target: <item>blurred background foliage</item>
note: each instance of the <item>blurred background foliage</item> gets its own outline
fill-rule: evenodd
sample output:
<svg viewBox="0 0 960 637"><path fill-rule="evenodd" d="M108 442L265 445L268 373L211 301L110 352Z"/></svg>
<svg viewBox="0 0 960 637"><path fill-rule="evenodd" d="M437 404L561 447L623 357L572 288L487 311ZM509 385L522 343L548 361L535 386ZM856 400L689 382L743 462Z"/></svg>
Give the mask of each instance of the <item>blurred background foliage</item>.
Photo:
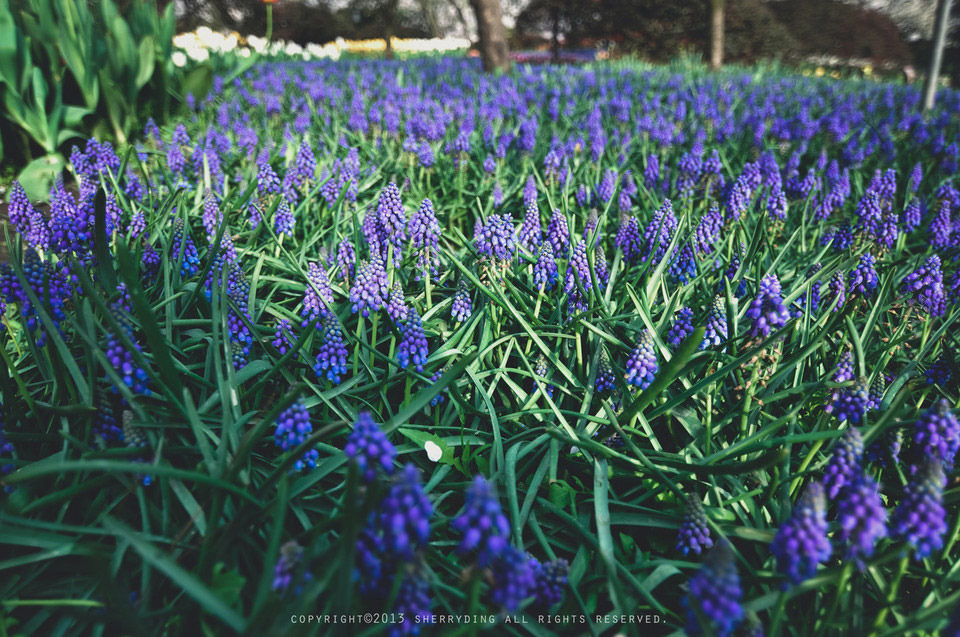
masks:
<svg viewBox="0 0 960 637"><path fill-rule="evenodd" d="M177 27L174 3L166 3L162 9L152 0L116 3L111 0L84 2L67 0L0 0L0 102L3 106L0 121L0 154L6 178L16 175L31 197L46 198L55 175L60 173L72 145L91 136L123 143L150 116L161 122L177 111L188 93L200 98L212 83L212 73L199 64L188 71L176 67L171 60L172 39Z"/></svg>

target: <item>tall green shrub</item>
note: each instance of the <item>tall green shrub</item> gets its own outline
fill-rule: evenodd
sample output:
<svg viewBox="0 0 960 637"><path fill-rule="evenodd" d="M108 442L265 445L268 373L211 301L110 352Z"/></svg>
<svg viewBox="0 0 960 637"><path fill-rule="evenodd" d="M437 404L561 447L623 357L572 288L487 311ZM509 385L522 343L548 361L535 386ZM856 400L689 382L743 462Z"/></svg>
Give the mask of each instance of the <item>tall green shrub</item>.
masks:
<svg viewBox="0 0 960 637"><path fill-rule="evenodd" d="M176 22L172 3L161 14L153 0L131 3L123 13L112 0L101 0L92 7L81 0L21 0L13 11L8 0L0 0L0 100L4 122L0 160L21 169L18 178L31 196L44 197L54 177L64 166L64 153L76 139L93 135L124 143L149 115L162 121L182 99L184 83L188 76L171 62L171 48ZM197 96L197 86L190 89Z"/></svg>

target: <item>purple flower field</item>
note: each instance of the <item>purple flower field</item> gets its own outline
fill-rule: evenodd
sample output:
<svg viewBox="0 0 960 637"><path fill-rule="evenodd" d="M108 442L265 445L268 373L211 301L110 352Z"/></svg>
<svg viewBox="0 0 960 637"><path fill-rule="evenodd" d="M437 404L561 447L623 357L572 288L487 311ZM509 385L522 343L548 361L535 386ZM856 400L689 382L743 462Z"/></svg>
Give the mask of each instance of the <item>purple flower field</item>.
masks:
<svg viewBox="0 0 960 637"><path fill-rule="evenodd" d="M919 114L920 91L904 85L811 78L754 69L678 72L629 62L517 67L510 73L485 75L475 59L427 58L404 61L262 62L222 78L178 120L162 128L150 121L132 143L78 142L45 203L10 185L7 263L0 266L0 486L0 634L337 634L346 627L296 622L290 616L373 616L349 634L486 634L955 635L960 629L958 586L960 343L960 91L941 90L934 112ZM440 625L449 615L493 618L483 625Z"/></svg>

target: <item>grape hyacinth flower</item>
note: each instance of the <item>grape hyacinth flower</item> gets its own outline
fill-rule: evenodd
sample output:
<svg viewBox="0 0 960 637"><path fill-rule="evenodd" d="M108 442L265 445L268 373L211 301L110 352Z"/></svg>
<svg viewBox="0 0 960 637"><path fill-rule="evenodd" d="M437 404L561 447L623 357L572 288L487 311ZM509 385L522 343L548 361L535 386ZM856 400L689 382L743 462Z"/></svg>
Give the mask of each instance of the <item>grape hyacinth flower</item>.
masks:
<svg viewBox="0 0 960 637"><path fill-rule="evenodd" d="M833 381L837 383L842 383L855 379L854 370L854 365L853 354L851 350L845 350L841 356L834 373Z"/></svg>
<svg viewBox="0 0 960 637"><path fill-rule="evenodd" d="M283 545L280 550L280 555L274 570L274 579L272 585L272 590L282 595L289 591L295 596L301 594L304 583L313 578L309 572L303 572L301 581L294 585L294 577L300 564L303 560L304 549L295 541L291 540Z"/></svg>
<svg viewBox="0 0 960 637"><path fill-rule="evenodd" d="M281 412L276 421L275 440L276 445L286 452L293 450L305 442L312 435L312 427L310 421L310 416L303 398L299 398L297 401ZM315 468L318 455L317 449L311 448L298 457L293 466L293 471L301 471L306 468L311 469Z"/></svg>
<svg viewBox="0 0 960 637"><path fill-rule="evenodd" d="M670 276L676 280L682 285L689 283L696 277L697 269L697 264L694 252L689 244L685 244L678 252L671 264L668 272Z"/></svg>
<svg viewBox="0 0 960 637"><path fill-rule="evenodd" d="M910 544L917 559L924 559L943 547L943 537L947 530L946 516L943 504L943 490L946 479L941 463L935 458L926 458L914 478L907 484L900 503L892 515L890 521L891 535Z"/></svg>
<svg viewBox="0 0 960 637"><path fill-rule="evenodd" d="M439 273L438 243L441 233L441 229L435 214L434 208L430 199L424 199L419 207L408 222L408 232L412 249L417 256L417 266L416 280L420 280L421 274L429 268L431 273L435 276Z"/></svg>
<svg viewBox="0 0 960 637"><path fill-rule="evenodd" d="M625 262L631 263L641 256L641 235L637 219L624 213L620 217L620 225L614 241L615 246L622 251Z"/></svg>
<svg viewBox="0 0 960 637"><path fill-rule="evenodd" d="M223 215L221 211L216 197L211 191L207 191L204 201L202 219L206 235L208 241L213 241L223 220Z"/></svg>
<svg viewBox="0 0 960 637"><path fill-rule="evenodd" d="M686 498L683 521L680 527L676 549L686 556L691 553L698 555L707 549L712 548L714 544L711 537L706 515L699 497L691 495Z"/></svg>
<svg viewBox="0 0 960 637"><path fill-rule="evenodd" d="M277 321L274 338L272 344L282 356L292 349L293 345L290 336L291 332L291 323L289 319L283 318ZM293 358L297 359L297 354L294 354Z"/></svg>
<svg viewBox="0 0 960 637"><path fill-rule="evenodd" d="M626 364L625 380L630 385L637 386L642 390L647 389L654 380L656 374L659 369L655 350L653 337L648 330L644 330L639 339Z"/></svg>
<svg viewBox="0 0 960 637"><path fill-rule="evenodd" d="M946 353L942 353L928 368L925 372L926 383L929 385L940 385L942 388L948 386L952 377L952 372L950 363L947 357Z"/></svg>
<svg viewBox="0 0 960 637"><path fill-rule="evenodd" d="M471 300L469 287L466 279L461 278L457 285L456 292L453 299L451 309L451 315L457 322L463 322L472 315L473 305Z"/></svg>
<svg viewBox="0 0 960 637"><path fill-rule="evenodd" d="M831 279L828 285L829 290L831 294L831 303L836 303L833 307L833 312L839 311L843 308L846 298L846 289L845 280L842 271L838 270Z"/></svg>
<svg viewBox="0 0 960 637"><path fill-rule="evenodd" d="M318 378L326 378L335 385L341 383L341 376L347 373L347 366L346 359L348 351L344 343L343 333L337 318L332 314L324 317L321 322L320 350L315 358L314 372Z"/></svg>
<svg viewBox="0 0 960 637"><path fill-rule="evenodd" d="M523 222L518 233L518 240L521 247L531 252L541 245L543 241L540 214L536 201L526 204Z"/></svg>
<svg viewBox="0 0 960 637"><path fill-rule="evenodd" d="M0 404L0 477L10 473L15 469L15 465L11 461L15 450L13 445L8 439L4 428L4 424L2 404ZM9 493L14 488L8 485L4 490ZM122 438L122 433L119 437Z"/></svg>
<svg viewBox="0 0 960 637"><path fill-rule="evenodd" d="M387 637L403 637L419 634L421 626L431 624L433 616L431 612L432 601L429 595L429 584L424 578L412 573L405 576L399 587L392 611L403 616L403 621L390 626Z"/></svg>
<svg viewBox="0 0 960 637"><path fill-rule="evenodd" d="M596 277L599 289L602 292L609 282L609 274L608 265L603 247L601 245L597 245L594 252L595 270Z"/></svg>
<svg viewBox="0 0 960 637"><path fill-rule="evenodd" d="M171 249L171 255L174 261L178 261L181 257L182 250L181 277L185 278L194 275L199 269L199 256L195 245L192 238L185 230L183 219L176 215L173 224L174 228L173 233L173 239Z"/></svg>
<svg viewBox="0 0 960 637"><path fill-rule="evenodd" d="M394 182L390 182L386 188L381 192L377 205L377 217L383 232L383 239L390 242L394 248L394 263L399 260L403 244L407 240L406 233L407 222L399 188Z"/></svg>
<svg viewBox="0 0 960 637"><path fill-rule="evenodd" d="M433 512L433 507L421 484L420 472L414 464L408 462L395 478L389 493L384 499L379 508L379 520L383 533L383 543L386 551L404 561L412 560L416 551L427 543L430 531L430 518Z"/></svg>
<svg viewBox="0 0 960 637"><path fill-rule="evenodd" d="M887 536L887 512L883 507L878 483L861 471L845 491L838 505L839 541L847 545L845 558L853 561L862 570L864 566L863 558L868 558L872 555L877 541Z"/></svg>
<svg viewBox="0 0 960 637"><path fill-rule="evenodd" d="M776 330L784 326L790 318L782 299L780 282L776 275L770 274L761 279L759 292L747 310L745 315L753 321L750 333L751 339L759 336L768 337L771 331Z"/></svg>
<svg viewBox="0 0 960 637"><path fill-rule="evenodd" d="M504 555L509 545L510 528L507 518L503 513L494 488L483 476L477 475L467 491L463 512L452 523L452 527L464 535L456 551L461 555L476 554L476 563L482 568L490 565Z"/></svg>
<svg viewBox="0 0 960 637"><path fill-rule="evenodd" d="M123 383L135 393L150 396L149 379L147 372L136 363L133 353L142 351L134 336L133 323L129 318L119 302L115 302L110 309L111 314L122 332L133 343L133 349L131 350L117 332L108 329L109 333L105 354L108 361ZM116 386L113 391L117 391Z"/></svg>
<svg viewBox="0 0 960 637"><path fill-rule="evenodd" d="M523 207L525 208L529 207L531 203L537 203L537 182L533 175L529 175L526 182L523 186Z"/></svg>
<svg viewBox="0 0 960 637"><path fill-rule="evenodd" d="M274 220L274 229L277 235L285 235L289 237L293 236L295 221L293 211L288 202L286 197L282 197L275 213Z"/></svg>
<svg viewBox="0 0 960 637"><path fill-rule="evenodd" d="M399 326L401 338L397 352L398 365L404 369L412 362L418 372L423 373L424 367L429 355L429 350L420 315L410 306L406 319Z"/></svg>
<svg viewBox="0 0 960 637"><path fill-rule="evenodd" d="M492 196L494 208L498 208L502 205L503 201L504 195L501 184L499 182L495 182L492 192Z"/></svg>
<svg viewBox="0 0 960 637"><path fill-rule="evenodd" d="M902 214L902 219L906 232L911 232L920 225L923 212L921 206L921 200L917 198L912 198L906 205Z"/></svg>
<svg viewBox="0 0 960 637"><path fill-rule="evenodd" d="M727 540L722 540L708 554L699 571L690 579L688 592L684 599L687 615L686 632L691 635L710 634L720 637L729 637L743 618L743 609L740 604L742 591L732 549Z"/></svg>
<svg viewBox="0 0 960 637"><path fill-rule="evenodd" d="M364 411L358 414L358 418L344 448L344 452L347 457L357 462L361 476L365 482L372 482L376 477L376 470L379 465L387 475L392 475L394 471L394 460L397 454L396 450L379 427L373 420L369 412Z"/></svg>
<svg viewBox="0 0 960 637"><path fill-rule="evenodd" d="M940 399L918 419L915 426L914 443L919 449L922 458L934 459L940 462L947 473L953 470L956 456L960 449L960 420L950 410L950 403L945 399Z"/></svg>
<svg viewBox="0 0 960 637"><path fill-rule="evenodd" d="M683 307L678 310L674 317L674 322L669 331L667 337L667 342L672 346L676 347L680 345L686 337L694 331L694 327L692 322L694 314L692 310L688 307Z"/></svg>
<svg viewBox="0 0 960 637"><path fill-rule="evenodd" d="M128 232L131 239L135 239L142 235L146 229L146 220L142 212L136 212L131 217L128 227Z"/></svg>
<svg viewBox="0 0 960 637"><path fill-rule="evenodd" d="M945 295L943 283L943 277L940 258L936 255L931 255L922 266L904 278L901 284L901 294L906 295L911 295L913 301L932 316L942 316L946 309Z"/></svg>
<svg viewBox="0 0 960 637"><path fill-rule="evenodd" d="M548 360L544 354L540 353L535 363L534 370L534 374L544 382L544 391L546 395L552 399L553 398L555 387L551 384L547 384L546 381L548 378L549 369ZM536 390L537 386L535 379L532 385L534 390Z"/></svg>
<svg viewBox="0 0 960 637"><path fill-rule="evenodd" d="M530 557L530 564L534 571L535 579L534 591L535 599L535 606L542 609L548 609L561 601L568 582L569 566L567 560L557 559L542 563Z"/></svg>
<svg viewBox="0 0 960 637"><path fill-rule="evenodd" d="M601 349L601 351L594 385L596 393L601 394L606 391L616 391L615 376L609 356L605 348Z"/></svg>
<svg viewBox="0 0 960 637"><path fill-rule="evenodd" d="M338 244L336 256L336 262L345 284L349 287L350 278L354 278L357 258L355 249L353 245L348 239L344 239Z"/></svg>
<svg viewBox="0 0 960 637"><path fill-rule="evenodd" d="M714 204L709 209L701 218L694 233L693 244L696 251L701 254L708 254L713 252L714 248L713 244L718 239L724 223L722 215L718 207Z"/></svg>
<svg viewBox="0 0 960 637"><path fill-rule="evenodd" d="M8 217L15 230L22 236L26 237L29 231L30 221L35 213L34 208L30 202L27 194L18 180L14 180L11 189L8 208Z"/></svg>
<svg viewBox="0 0 960 637"><path fill-rule="evenodd" d="M790 584L798 584L814 576L819 564L824 562L831 556L832 550L827 534L825 489L820 482L813 482L808 485L795 506L792 516L780 527L771 545L771 550L776 558L778 571L785 576Z"/></svg>
<svg viewBox="0 0 960 637"><path fill-rule="evenodd" d="M568 268L565 277L564 292L569 294L579 287L587 294L592 288L592 283L591 272L586 251L586 243L581 238L576 245L572 255L568 263Z"/></svg>
<svg viewBox="0 0 960 637"><path fill-rule="evenodd" d="M133 412L128 410L123 412L122 423L123 439L128 449L140 449L144 452L133 457L132 460L139 463L145 463L149 461L147 457L150 447L150 442L142 428L133 424ZM148 474L138 474L137 477L144 486L149 486L152 482L152 476Z"/></svg>
<svg viewBox="0 0 960 637"><path fill-rule="evenodd" d="M865 298L870 297L877 289L879 282L879 278L875 268L875 259L871 254L866 253L861 256L858 264L850 273L848 278L849 288L852 295L859 295Z"/></svg>
<svg viewBox="0 0 960 637"><path fill-rule="evenodd" d="M882 373L876 376L874 380L870 385L868 395L868 400L866 406L866 411L872 411L877 410L881 407L884 395L886 391L886 379Z"/></svg>
<svg viewBox="0 0 960 637"><path fill-rule="evenodd" d="M269 157L265 150L259 155L257 164L258 168L257 185L257 192L260 197L264 197L270 194L279 194L281 191L281 182L277 174L269 163Z"/></svg>
<svg viewBox="0 0 960 637"><path fill-rule="evenodd" d="M306 327L315 322L319 318L328 314L334 301L332 289L326 271L316 262L310 262L308 266L307 285L304 292L303 307L300 314L303 318L301 327Z"/></svg>
<svg viewBox="0 0 960 637"><path fill-rule="evenodd" d="M551 246L555 257L558 258L566 258L570 242L570 233L566 218L559 209L555 209L547 227L547 239Z"/></svg>
<svg viewBox="0 0 960 637"><path fill-rule="evenodd" d="M529 560L522 552L511 545L507 545L500 555L494 560L491 566L492 581L491 594L491 601L509 613L515 613L523 600L531 594L536 586L536 572Z"/></svg>
<svg viewBox="0 0 960 637"><path fill-rule="evenodd" d="M893 466L899 464L899 457L903 442L903 430L900 428L889 429L879 436L865 451L865 457L868 462L875 463L884 469L888 466Z"/></svg>
<svg viewBox="0 0 960 637"><path fill-rule="evenodd" d="M869 399L869 388L866 378L860 378L853 387L832 394L830 401L823 410L827 413L835 415L839 422L846 420L853 425L858 424L867 410Z"/></svg>
<svg viewBox="0 0 960 637"><path fill-rule="evenodd" d="M388 303L386 307L386 312L395 323L399 324L402 319L408 314L408 307L405 302L402 287L399 281L396 281L391 290Z"/></svg>
<svg viewBox="0 0 960 637"><path fill-rule="evenodd" d="M356 279L350 291L350 298L353 313L360 312L365 318L369 316L371 310L375 313L379 311L382 306L386 304L389 291L387 275L379 258L375 256L373 261L362 261L359 266Z"/></svg>
<svg viewBox="0 0 960 637"><path fill-rule="evenodd" d="M498 259L503 262L509 262L512 258L516 249L513 224L511 215L507 214L491 215L485 224L481 224L480 219L476 221L474 232L474 246L479 254Z"/></svg>
<svg viewBox="0 0 960 637"><path fill-rule="evenodd" d="M537 288L544 290L552 288L557 283L559 276L558 268L550 242L545 242L540 245L538 253L538 259L533 268L534 274L534 283Z"/></svg>
<svg viewBox="0 0 960 637"><path fill-rule="evenodd" d="M640 250L640 258L642 262L650 261L652 266L658 265L665 255L678 224L670 199L665 199L662 205L656 212L644 231L642 248Z"/></svg>
<svg viewBox="0 0 960 637"><path fill-rule="evenodd" d="M841 492L852 484L861 472L861 466L864 450L864 444L860 431L853 427L849 427L834 446L830 460L826 468L823 483L831 500L836 498Z"/></svg>
<svg viewBox="0 0 960 637"><path fill-rule="evenodd" d="M727 338L727 321L726 306L724 300L721 296L715 296L707 316L706 327L704 339L698 348L701 350L711 346L717 346L723 343Z"/></svg>

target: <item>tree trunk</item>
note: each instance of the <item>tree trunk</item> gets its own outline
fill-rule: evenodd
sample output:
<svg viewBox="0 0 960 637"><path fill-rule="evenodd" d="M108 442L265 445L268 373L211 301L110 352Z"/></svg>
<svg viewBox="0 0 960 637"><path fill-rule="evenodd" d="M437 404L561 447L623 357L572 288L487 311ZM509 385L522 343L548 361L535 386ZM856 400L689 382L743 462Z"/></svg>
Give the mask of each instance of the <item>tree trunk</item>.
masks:
<svg viewBox="0 0 960 637"><path fill-rule="evenodd" d="M553 29L552 36L552 55L554 63L558 63L560 58L560 47L559 43L560 29L560 13L559 0L554 0L551 10L552 14Z"/></svg>
<svg viewBox="0 0 960 637"><path fill-rule="evenodd" d="M724 33L724 16L725 0L711 0L711 36L710 59L710 66L712 70L717 70L723 65Z"/></svg>
<svg viewBox="0 0 960 637"><path fill-rule="evenodd" d="M510 65L505 29L503 25L501 8L498 0L470 0L476 19L480 44L480 51L484 69L487 73L496 70L508 70Z"/></svg>
<svg viewBox="0 0 960 637"><path fill-rule="evenodd" d="M923 111L927 111L933 108L935 102L938 80L949 24L950 7L952 0L938 0L938 4L934 32L934 38L931 59L924 87L924 97L922 107Z"/></svg>
<svg viewBox="0 0 960 637"><path fill-rule="evenodd" d="M385 52L385 58L391 61L394 57L394 52L392 46L392 39L394 32L394 25L398 0L387 0L383 9L384 30Z"/></svg>

